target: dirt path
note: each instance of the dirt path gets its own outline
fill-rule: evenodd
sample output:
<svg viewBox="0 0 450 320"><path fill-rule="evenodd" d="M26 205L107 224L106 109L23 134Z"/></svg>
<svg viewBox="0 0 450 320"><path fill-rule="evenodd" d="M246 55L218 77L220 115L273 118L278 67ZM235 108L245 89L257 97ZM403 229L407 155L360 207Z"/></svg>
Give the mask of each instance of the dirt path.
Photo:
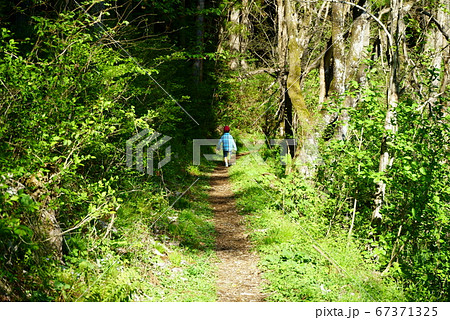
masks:
<svg viewBox="0 0 450 320"><path fill-rule="evenodd" d="M218 264L217 284L218 302L237 302L264 301L264 296L260 291L261 280L257 266L258 260L258 256L251 250L252 248L245 232L245 228L243 219L237 212L235 205L233 194L229 180L228 169L219 165L211 175L211 189L209 195L210 202L214 212L214 221L217 234L216 246L217 256L220 261Z"/></svg>

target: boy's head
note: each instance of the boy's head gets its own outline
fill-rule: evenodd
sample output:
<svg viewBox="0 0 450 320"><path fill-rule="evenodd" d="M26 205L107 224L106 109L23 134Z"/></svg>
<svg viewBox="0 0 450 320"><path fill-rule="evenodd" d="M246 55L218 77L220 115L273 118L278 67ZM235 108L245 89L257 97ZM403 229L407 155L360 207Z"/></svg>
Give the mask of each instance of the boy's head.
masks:
<svg viewBox="0 0 450 320"><path fill-rule="evenodd" d="M230 127L229 126L225 126L224 128L224 132L226 133L230 131Z"/></svg>

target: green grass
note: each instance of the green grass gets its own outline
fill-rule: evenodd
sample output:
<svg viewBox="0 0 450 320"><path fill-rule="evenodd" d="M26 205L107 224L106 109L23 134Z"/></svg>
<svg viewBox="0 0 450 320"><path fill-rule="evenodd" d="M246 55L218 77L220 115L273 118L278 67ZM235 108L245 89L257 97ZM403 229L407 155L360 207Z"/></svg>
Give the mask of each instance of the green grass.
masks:
<svg viewBox="0 0 450 320"><path fill-rule="evenodd" d="M215 301L216 297L214 264L215 258L214 248L215 238L214 227L211 222L212 212L208 204L207 191L209 187L208 168L202 168L206 173L201 174L198 168L189 168L185 184L187 188L196 178L200 178L192 188L170 208L176 198L142 192L136 193L126 199L117 215L112 233L104 239L95 236L83 237L74 235L68 238L67 246L71 249L66 255L67 261L64 267L55 267L55 278L51 280L51 286L56 289L48 300L69 301Z"/></svg>
<svg viewBox="0 0 450 320"><path fill-rule="evenodd" d="M257 165L252 154L241 158L230 170L239 210L245 216L252 233L252 239L260 254L260 267L266 280L265 290L269 295L269 301L406 301L400 285L391 277L382 275L377 271L377 266L364 259L363 250L354 239L347 240L347 230L336 231L327 235L328 223L323 212L327 206L327 198L316 191L300 178L285 177L279 178L280 168L266 165Z"/></svg>

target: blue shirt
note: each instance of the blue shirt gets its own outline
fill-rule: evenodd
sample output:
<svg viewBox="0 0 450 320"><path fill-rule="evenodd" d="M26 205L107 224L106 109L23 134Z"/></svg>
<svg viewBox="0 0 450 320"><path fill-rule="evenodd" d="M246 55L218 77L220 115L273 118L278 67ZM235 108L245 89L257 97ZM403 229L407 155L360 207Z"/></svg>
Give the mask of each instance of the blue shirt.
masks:
<svg viewBox="0 0 450 320"><path fill-rule="evenodd" d="M220 139L218 144L217 147L219 150L223 148L223 151L226 151L237 150L237 148L234 140L230 133L224 133Z"/></svg>

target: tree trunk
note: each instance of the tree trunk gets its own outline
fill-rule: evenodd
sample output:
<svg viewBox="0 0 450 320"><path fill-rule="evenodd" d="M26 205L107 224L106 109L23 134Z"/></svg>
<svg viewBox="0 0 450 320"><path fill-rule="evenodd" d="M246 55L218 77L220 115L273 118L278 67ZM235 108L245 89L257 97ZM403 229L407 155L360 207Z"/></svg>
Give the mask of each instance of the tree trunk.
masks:
<svg viewBox="0 0 450 320"><path fill-rule="evenodd" d="M346 70L346 66L345 61L346 60L345 49L344 35L345 31L345 21L347 10L347 5L340 3L332 2L332 35L333 71L333 80L331 85L331 89L334 94L338 97L342 96L345 91Z"/></svg>
<svg viewBox="0 0 450 320"><path fill-rule="evenodd" d="M450 77L450 47L448 44L450 33L450 0L442 0L442 7L439 7L438 20L442 25L447 36L445 38L448 42L444 42L445 46L442 50L443 59L442 60L442 76L440 86L440 93L442 94L446 92L448 93L447 86L448 88ZM448 111L446 109L446 114ZM441 37L443 36L441 33Z"/></svg>
<svg viewBox="0 0 450 320"><path fill-rule="evenodd" d="M345 82L347 86L352 79L359 85L363 85L366 81L365 69L366 65L362 62L367 55L366 52L370 42L370 25L368 13L358 8L353 7L353 22L351 30L350 50L346 60L346 77ZM350 95L347 95L344 101L343 110L341 114L341 122L338 127L338 139L345 140L348 134L348 128L350 119L348 111L352 109L356 106L356 98ZM362 0L359 5L368 11L368 1Z"/></svg>
<svg viewBox="0 0 450 320"><path fill-rule="evenodd" d="M240 48L241 36L239 31L240 15L240 9L235 6L230 8L229 20L231 28L229 36L229 48L231 53L235 55L230 62L230 69L234 70L238 68L239 64L239 57L237 56L240 52Z"/></svg>
<svg viewBox="0 0 450 320"><path fill-rule="evenodd" d="M450 19L448 13L450 9L450 0L441 0L439 5L432 12L432 18L436 23L431 23L432 31L428 34L425 51L432 57L430 65L430 69L435 69L434 77L431 82L430 92L431 94L429 101L430 104L436 104L438 96L444 94L448 82L449 68L448 64L449 60L449 55L450 49L448 45L448 39L445 37L449 35L450 27Z"/></svg>
<svg viewBox="0 0 450 320"><path fill-rule="evenodd" d="M297 121L292 123L294 133L300 138L305 134L311 130L311 117L305 103L300 84L300 79L302 74L301 63L301 59L303 52L310 37L305 30L309 25L307 18L303 16L302 24L299 31L298 21L299 22L297 13L294 8L294 2L290 0L285 0L285 16L287 28L288 40L288 59L287 57L288 69L287 86L290 99L292 103L294 113L293 118L295 117Z"/></svg>
<svg viewBox="0 0 450 320"><path fill-rule="evenodd" d="M242 69L247 69L248 67L247 63L244 56L248 48L249 38L249 34L251 30L251 23L249 17L249 0L242 0L241 21L241 26L242 28L240 46L239 51L241 55L240 61L240 65Z"/></svg>
<svg viewBox="0 0 450 320"><path fill-rule="evenodd" d="M302 76L302 70L301 63L303 54L312 36L310 31L310 27L312 20L312 13L309 9L308 4L301 4L303 13L301 21L295 9L295 2L290 0L285 0L284 2L287 36L288 34L288 55L287 60L288 66L287 87L290 100L292 107L292 121L291 125L294 136L298 141L299 148L296 150L294 163L299 161L300 167L300 171L308 177L311 173L311 166L313 166L318 156L318 144L313 131L314 127L312 114L307 107L304 99L301 87L300 80Z"/></svg>
<svg viewBox="0 0 450 320"><path fill-rule="evenodd" d="M390 43L389 54L389 74L390 74L387 93L387 109L384 127L385 133L382 140L381 147L381 152L379 164L379 172L383 174L392 163L393 159L388 146L397 132L396 117L395 111L397 107L399 99L399 85L397 76L399 67L399 49L401 46L403 40L404 30L400 30L402 15L403 0L391 0L390 27L390 33L394 43ZM376 184L376 193L374 202L375 208L373 212L372 219L382 219L381 210L386 191L386 184L383 177Z"/></svg>
<svg viewBox="0 0 450 320"><path fill-rule="evenodd" d="M37 213L36 221L33 221L31 228L33 229L37 241L42 242L40 249L41 251L40 256L53 256L57 261L62 261L62 245L63 243L62 230L57 219L57 212L51 208L50 201L51 203L52 198L47 189L46 185L50 180L49 176L33 175L27 179L25 183L27 187L35 191L30 195L36 203L40 203L40 207Z"/></svg>
<svg viewBox="0 0 450 320"><path fill-rule="evenodd" d="M233 4L229 11L229 23L230 27L228 31L229 33L229 41L228 45L230 51L233 56L230 62L230 69L235 70L239 68L247 69L247 64L243 56L247 50L248 42L248 32L250 28L249 11L249 7L248 0L242 0L242 2Z"/></svg>
<svg viewBox="0 0 450 320"><path fill-rule="evenodd" d="M292 114L288 115L288 113L293 109L289 107L290 103L290 99L287 93L287 73L286 69L287 65L287 45L288 41L287 30L285 15L285 0L277 0L277 7L276 5L277 13L277 56L279 67L281 71L278 80L280 88L280 99L281 110L280 114L282 121L281 120L280 135L283 137L290 137L292 134L292 128L291 123L288 118L292 118Z"/></svg>
<svg viewBox="0 0 450 320"><path fill-rule="evenodd" d="M197 9L198 12L196 22L196 36L197 50L199 54L203 53L204 39L203 40L204 30L204 17L202 12L205 7L205 0L198 0ZM194 78L197 83L202 82L203 76L203 59L199 58L194 61L193 72Z"/></svg>
<svg viewBox="0 0 450 320"><path fill-rule="evenodd" d="M331 50L330 50L332 57L332 78L329 91L327 96L332 96L336 99L335 102L339 103L340 99L343 95L345 91L346 73L346 66L345 62L346 60L344 36L345 32L345 23L348 5L336 2L332 2L331 7L332 18L331 21ZM336 118L334 114L330 114L325 110L322 111L323 117L319 126L320 135L322 135L326 126L333 122L332 118Z"/></svg>

